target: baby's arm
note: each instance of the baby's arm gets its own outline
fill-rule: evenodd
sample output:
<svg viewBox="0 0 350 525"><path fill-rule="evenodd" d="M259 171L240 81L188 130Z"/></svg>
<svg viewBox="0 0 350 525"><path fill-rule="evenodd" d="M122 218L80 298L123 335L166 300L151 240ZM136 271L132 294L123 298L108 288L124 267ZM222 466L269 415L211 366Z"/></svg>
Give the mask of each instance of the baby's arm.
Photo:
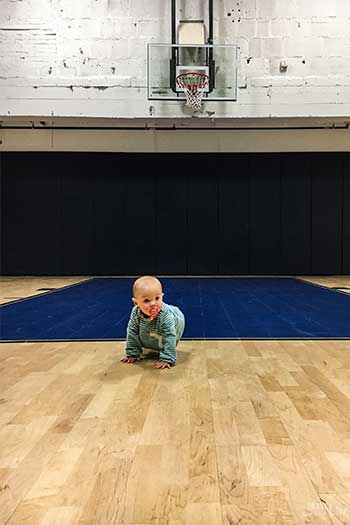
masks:
<svg viewBox="0 0 350 525"><path fill-rule="evenodd" d="M175 321L173 315L170 313L165 316L160 325L161 333L163 340L163 347L160 352L159 363L165 363L169 365L168 367L176 365L176 330ZM157 368L163 368L165 367L158 366L156 365Z"/></svg>
<svg viewBox="0 0 350 525"><path fill-rule="evenodd" d="M121 361L127 363L132 363L140 359L140 356L142 352L142 346L139 337L139 326L137 314L137 308L133 308L128 324L127 329L126 355Z"/></svg>

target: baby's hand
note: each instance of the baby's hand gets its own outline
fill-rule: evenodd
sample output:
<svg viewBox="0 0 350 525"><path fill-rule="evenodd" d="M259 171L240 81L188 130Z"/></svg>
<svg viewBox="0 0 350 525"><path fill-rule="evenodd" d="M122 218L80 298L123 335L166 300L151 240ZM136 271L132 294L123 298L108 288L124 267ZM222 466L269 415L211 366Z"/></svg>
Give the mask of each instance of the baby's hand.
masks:
<svg viewBox="0 0 350 525"><path fill-rule="evenodd" d="M140 357L135 357L125 356L125 357L121 359L121 362L130 364L131 363L135 363L135 362L140 360Z"/></svg>
<svg viewBox="0 0 350 525"><path fill-rule="evenodd" d="M161 361L157 361L154 366L156 367L154 368L160 369L171 368L171 365L169 363Z"/></svg>

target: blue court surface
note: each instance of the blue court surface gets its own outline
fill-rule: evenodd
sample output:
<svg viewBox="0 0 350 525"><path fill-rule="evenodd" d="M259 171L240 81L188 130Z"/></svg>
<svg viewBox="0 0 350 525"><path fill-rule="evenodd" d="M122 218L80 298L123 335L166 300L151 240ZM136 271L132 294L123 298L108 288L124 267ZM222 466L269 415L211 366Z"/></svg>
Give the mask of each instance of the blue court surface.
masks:
<svg viewBox="0 0 350 525"><path fill-rule="evenodd" d="M350 339L350 296L344 293L308 283L294 278L254 278L162 278L165 302L177 305L185 313L186 323L184 339ZM131 289L133 278L93 278L78 284L38 296L3 305L0 309L0 340L4 342L15 341L125 340L126 328L131 308Z"/></svg>

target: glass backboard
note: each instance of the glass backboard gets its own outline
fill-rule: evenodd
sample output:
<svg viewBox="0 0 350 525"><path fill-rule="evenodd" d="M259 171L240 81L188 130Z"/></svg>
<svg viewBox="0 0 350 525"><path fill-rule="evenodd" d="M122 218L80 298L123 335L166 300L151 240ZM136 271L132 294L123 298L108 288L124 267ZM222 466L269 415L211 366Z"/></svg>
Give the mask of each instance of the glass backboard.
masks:
<svg viewBox="0 0 350 525"><path fill-rule="evenodd" d="M238 45L219 45L155 44L148 44L147 60L148 70L148 100L181 100L186 98L183 89L176 84L177 75L189 71L196 71L210 75L209 86L204 90L203 100L220 101L237 101L237 67Z"/></svg>

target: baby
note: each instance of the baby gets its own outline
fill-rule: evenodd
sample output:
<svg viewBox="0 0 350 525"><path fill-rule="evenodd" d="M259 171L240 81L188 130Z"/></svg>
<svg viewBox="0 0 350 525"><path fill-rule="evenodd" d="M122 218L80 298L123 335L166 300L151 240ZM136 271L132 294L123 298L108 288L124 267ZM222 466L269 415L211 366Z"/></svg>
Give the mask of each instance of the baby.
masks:
<svg viewBox="0 0 350 525"><path fill-rule="evenodd" d="M159 351L159 358L154 367L161 369L168 368L176 364L176 345L182 336L185 325L185 321L183 313L175 306L163 303L163 295L161 282L156 277L150 276L142 276L134 282L132 291L133 295L132 299L135 306L132 309L127 329L126 355L121 361L125 363L133 363L140 360L144 348Z"/></svg>

